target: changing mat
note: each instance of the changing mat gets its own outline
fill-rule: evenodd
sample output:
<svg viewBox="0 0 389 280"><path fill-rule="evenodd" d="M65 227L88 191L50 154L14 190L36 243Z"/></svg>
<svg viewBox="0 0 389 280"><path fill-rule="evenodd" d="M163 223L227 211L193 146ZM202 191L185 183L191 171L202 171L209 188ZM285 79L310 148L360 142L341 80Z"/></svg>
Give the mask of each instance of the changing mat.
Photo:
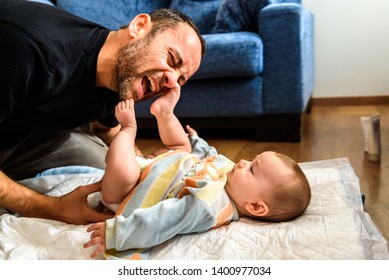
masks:
<svg viewBox="0 0 389 280"><path fill-rule="evenodd" d="M312 200L305 213L294 221L280 223L270 223L254 221L247 218L243 218L226 226L203 233L178 236L152 249L150 259L185 259L189 260L202 259L226 260L230 259L266 259L270 260L289 259L330 259L334 260L345 259L389 259L387 243L372 221L369 215L363 210L359 181L347 157L300 164L310 183L312 190ZM94 248L83 249L82 245L90 238L86 230L87 226L78 226L50 220L20 217L8 214L4 209L2 216L0 208L0 259L88 259ZM46 176L24 180L20 183L48 194L56 196L70 191L77 186L91 183L101 179L101 174L75 174ZM92 194L89 198L90 205L96 205L98 201L98 194Z"/></svg>

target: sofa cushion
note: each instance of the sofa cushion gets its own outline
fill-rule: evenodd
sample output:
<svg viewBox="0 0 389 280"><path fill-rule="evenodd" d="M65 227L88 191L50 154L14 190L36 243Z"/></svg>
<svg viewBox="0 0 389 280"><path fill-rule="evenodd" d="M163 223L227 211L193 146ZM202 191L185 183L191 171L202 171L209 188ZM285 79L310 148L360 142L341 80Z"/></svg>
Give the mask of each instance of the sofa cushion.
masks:
<svg viewBox="0 0 389 280"><path fill-rule="evenodd" d="M221 33L243 31L249 31L258 32L259 27L258 24L258 13L266 6L270 4L274 4L287 2L296 3L301 3L301 0L225 0L221 4L217 12L215 21L215 25L211 33Z"/></svg>
<svg viewBox="0 0 389 280"><path fill-rule="evenodd" d="M222 1L223 0L172 0L170 7L172 9L178 10L190 17L195 23L202 34L206 34L211 33L215 23L216 14Z"/></svg>
<svg viewBox="0 0 389 280"><path fill-rule="evenodd" d="M60 8L86 19L100 24L109 29L114 30L119 28L124 25L127 25L138 13L148 13L158 8L168 8L170 4L171 0L150 0L146 1L142 0L117 0L113 1L99 0L57 0L56 5Z"/></svg>
<svg viewBox="0 0 389 280"><path fill-rule="evenodd" d="M202 61L199 69L191 79L228 77L251 77L260 75L263 69L263 44L261 38L257 33L249 32L237 32L235 33L213 34L203 35L207 45L207 51Z"/></svg>
<svg viewBox="0 0 389 280"><path fill-rule="evenodd" d="M240 31L249 31L258 32L258 17L257 15L260 10L271 2L270 0L225 0L220 6L217 13L214 28L211 33L220 33Z"/></svg>

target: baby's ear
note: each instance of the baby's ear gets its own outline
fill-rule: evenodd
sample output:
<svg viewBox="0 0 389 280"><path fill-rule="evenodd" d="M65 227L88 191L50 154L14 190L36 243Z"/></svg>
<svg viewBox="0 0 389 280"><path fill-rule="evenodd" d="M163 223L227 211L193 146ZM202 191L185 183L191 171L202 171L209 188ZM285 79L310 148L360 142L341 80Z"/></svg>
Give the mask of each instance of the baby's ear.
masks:
<svg viewBox="0 0 389 280"><path fill-rule="evenodd" d="M260 217L265 216L268 214L269 210L269 208L267 204L262 200L261 201L255 202L247 203L245 207L246 209L251 215Z"/></svg>

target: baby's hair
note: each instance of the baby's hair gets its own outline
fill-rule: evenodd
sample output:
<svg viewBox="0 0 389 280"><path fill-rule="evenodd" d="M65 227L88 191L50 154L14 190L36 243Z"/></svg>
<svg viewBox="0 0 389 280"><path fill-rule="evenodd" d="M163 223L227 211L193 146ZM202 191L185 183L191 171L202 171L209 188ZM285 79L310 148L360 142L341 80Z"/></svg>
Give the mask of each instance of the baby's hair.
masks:
<svg viewBox="0 0 389 280"><path fill-rule="evenodd" d="M289 179L287 184L273 186L274 193L267 203L269 208L269 214L259 218L263 221L276 222L283 222L292 220L302 215L308 206L311 198L311 191L309 183L304 173L298 164L292 159L284 154L276 153L276 154L293 172L292 177Z"/></svg>

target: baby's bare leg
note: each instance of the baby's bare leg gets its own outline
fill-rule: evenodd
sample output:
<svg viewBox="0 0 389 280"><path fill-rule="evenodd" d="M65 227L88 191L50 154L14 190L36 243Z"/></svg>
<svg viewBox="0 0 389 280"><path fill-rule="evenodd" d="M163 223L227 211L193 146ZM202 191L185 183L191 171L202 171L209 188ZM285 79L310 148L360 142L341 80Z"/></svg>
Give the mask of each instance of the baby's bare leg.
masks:
<svg viewBox="0 0 389 280"><path fill-rule="evenodd" d="M167 93L159 98L152 104L150 108L150 112L156 117L160 138L167 150L171 150L182 149L186 151L191 152L191 146L188 138L182 126L177 118L174 114L173 111L179 99L180 95L180 88L178 84L177 87L172 89Z"/></svg>
<svg viewBox="0 0 389 280"><path fill-rule="evenodd" d="M135 141L137 127L134 108L134 100L125 100L118 104L115 109L115 115L121 125L121 129L120 130L113 140L109 148L106 158L107 167L102 182L102 195L105 202L110 204L119 203L126 197L129 192L137 183L140 173L140 168L136 160Z"/></svg>

